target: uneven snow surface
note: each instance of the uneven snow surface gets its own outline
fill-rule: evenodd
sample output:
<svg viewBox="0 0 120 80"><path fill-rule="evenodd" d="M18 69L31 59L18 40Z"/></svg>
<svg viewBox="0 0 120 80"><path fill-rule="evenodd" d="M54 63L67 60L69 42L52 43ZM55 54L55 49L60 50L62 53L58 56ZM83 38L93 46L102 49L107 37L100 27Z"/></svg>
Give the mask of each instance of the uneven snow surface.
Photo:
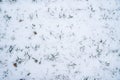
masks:
<svg viewBox="0 0 120 80"><path fill-rule="evenodd" d="M120 80L120 0L0 0L0 80Z"/></svg>

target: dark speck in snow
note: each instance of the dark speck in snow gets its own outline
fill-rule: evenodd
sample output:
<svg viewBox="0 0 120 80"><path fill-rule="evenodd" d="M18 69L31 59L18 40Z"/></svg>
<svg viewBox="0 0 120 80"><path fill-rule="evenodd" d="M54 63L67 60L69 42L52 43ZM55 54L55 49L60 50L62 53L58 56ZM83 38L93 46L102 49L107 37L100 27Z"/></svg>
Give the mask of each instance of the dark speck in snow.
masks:
<svg viewBox="0 0 120 80"><path fill-rule="evenodd" d="M17 63L14 63L13 66L16 67L17 67Z"/></svg>
<svg viewBox="0 0 120 80"><path fill-rule="evenodd" d="M50 32L50 35L52 35L52 32Z"/></svg>
<svg viewBox="0 0 120 80"><path fill-rule="evenodd" d="M31 25L35 27L35 24L33 24Z"/></svg>
<svg viewBox="0 0 120 80"><path fill-rule="evenodd" d="M9 47L9 52L11 53L13 51L14 47L12 46Z"/></svg>
<svg viewBox="0 0 120 80"><path fill-rule="evenodd" d="M32 58L36 64L38 61L38 60L34 58Z"/></svg>
<svg viewBox="0 0 120 80"><path fill-rule="evenodd" d="M38 63L41 64L41 61Z"/></svg>
<svg viewBox="0 0 120 80"><path fill-rule="evenodd" d="M120 53L118 55L120 58Z"/></svg>
<svg viewBox="0 0 120 80"><path fill-rule="evenodd" d="M16 60L17 63L20 64L24 61L22 59L18 57Z"/></svg>
<svg viewBox="0 0 120 80"><path fill-rule="evenodd" d="M31 37L28 37L28 39L31 39Z"/></svg>
<svg viewBox="0 0 120 80"><path fill-rule="evenodd" d="M34 2L37 0L32 0Z"/></svg>
<svg viewBox="0 0 120 80"><path fill-rule="evenodd" d="M102 40L100 40L100 43L102 43Z"/></svg>
<svg viewBox="0 0 120 80"><path fill-rule="evenodd" d="M61 40L61 35L59 35L59 39Z"/></svg>
<svg viewBox="0 0 120 80"><path fill-rule="evenodd" d="M22 22L24 20L20 19L19 22Z"/></svg>
<svg viewBox="0 0 120 80"><path fill-rule="evenodd" d="M8 15L6 15L3 17L7 20L5 21L9 21L12 17Z"/></svg>
<svg viewBox="0 0 120 80"><path fill-rule="evenodd" d="M35 60L36 64L38 61L39 60Z"/></svg>
<svg viewBox="0 0 120 80"><path fill-rule="evenodd" d="M13 0L11 1L16 2L18 0Z"/></svg>
<svg viewBox="0 0 120 80"><path fill-rule="evenodd" d="M28 76L32 73L28 73L27 76Z"/></svg>
<svg viewBox="0 0 120 80"><path fill-rule="evenodd" d="M24 79L19 79L22 80L26 80Z"/></svg>
<svg viewBox="0 0 120 80"><path fill-rule="evenodd" d="M32 32L35 34L33 35L37 35L37 32L36 31Z"/></svg>
<svg viewBox="0 0 120 80"><path fill-rule="evenodd" d="M73 16L71 15L69 15L69 18L73 18Z"/></svg>

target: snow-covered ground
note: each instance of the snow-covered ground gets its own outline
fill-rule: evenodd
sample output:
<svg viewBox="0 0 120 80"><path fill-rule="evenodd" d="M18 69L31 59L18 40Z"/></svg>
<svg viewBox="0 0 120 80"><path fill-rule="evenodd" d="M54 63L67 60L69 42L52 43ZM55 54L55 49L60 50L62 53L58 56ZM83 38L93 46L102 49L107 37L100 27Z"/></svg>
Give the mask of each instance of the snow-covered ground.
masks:
<svg viewBox="0 0 120 80"><path fill-rule="evenodd" d="M0 0L0 80L120 80L120 0Z"/></svg>

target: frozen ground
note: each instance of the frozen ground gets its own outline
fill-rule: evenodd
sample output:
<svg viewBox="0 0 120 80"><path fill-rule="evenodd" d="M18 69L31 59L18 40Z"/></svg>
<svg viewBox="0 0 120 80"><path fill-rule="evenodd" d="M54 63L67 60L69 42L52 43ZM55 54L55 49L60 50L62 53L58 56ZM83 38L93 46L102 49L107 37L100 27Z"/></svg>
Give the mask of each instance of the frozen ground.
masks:
<svg viewBox="0 0 120 80"><path fill-rule="evenodd" d="M120 0L32 0L0 0L0 80L120 80Z"/></svg>

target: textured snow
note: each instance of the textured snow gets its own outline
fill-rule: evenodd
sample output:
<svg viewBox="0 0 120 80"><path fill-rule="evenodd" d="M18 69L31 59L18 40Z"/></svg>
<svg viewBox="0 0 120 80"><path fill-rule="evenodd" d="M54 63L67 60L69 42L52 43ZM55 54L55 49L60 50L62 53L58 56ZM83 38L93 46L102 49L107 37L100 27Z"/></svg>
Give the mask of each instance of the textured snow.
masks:
<svg viewBox="0 0 120 80"><path fill-rule="evenodd" d="M0 0L0 80L120 80L120 0Z"/></svg>

